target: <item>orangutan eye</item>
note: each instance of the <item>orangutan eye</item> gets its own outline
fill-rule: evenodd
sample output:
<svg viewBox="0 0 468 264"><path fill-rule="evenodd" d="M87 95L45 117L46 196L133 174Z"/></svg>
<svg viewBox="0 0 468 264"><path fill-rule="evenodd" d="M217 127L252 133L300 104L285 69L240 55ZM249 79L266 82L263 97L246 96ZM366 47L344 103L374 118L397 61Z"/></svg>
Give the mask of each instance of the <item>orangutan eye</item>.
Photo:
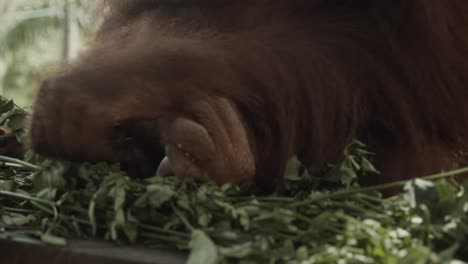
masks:
<svg viewBox="0 0 468 264"><path fill-rule="evenodd" d="M183 149L181 144L174 145L170 144L166 144L165 149L166 155L159 164L158 169L157 167L156 175L161 177L178 175L176 176L188 176L195 177L203 175L195 161L189 153Z"/></svg>
<svg viewBox="0 0 468 264"><path fill-rule="evenodd" d="M184 149L182 144L177 144L176 147L182 152L185 157L189 159L193 162L195 161L195 160L191 154Z"/></svg>

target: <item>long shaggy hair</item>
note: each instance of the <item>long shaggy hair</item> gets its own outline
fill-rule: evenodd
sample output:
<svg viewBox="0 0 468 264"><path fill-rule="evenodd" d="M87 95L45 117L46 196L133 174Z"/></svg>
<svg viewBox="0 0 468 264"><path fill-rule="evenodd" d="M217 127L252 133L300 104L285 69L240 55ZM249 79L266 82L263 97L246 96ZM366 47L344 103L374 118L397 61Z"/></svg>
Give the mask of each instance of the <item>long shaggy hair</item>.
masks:
<svg viewBox="0 0 468 264"><path fill-rule="evenodd" d="M383 174L360 180L366 185L418 176L466 165L468 160L466 154L468 135L468 2L464 0L437 1L419 0L156 0L107 0L104 9L107 15L95 41L85 54L56 77L46 82L40 90L31 124L31 144L39 153L76 159L101 160L142 160L155 162L156 156L167 155L175 173L186 177L203 170L220 183L231 180L239 181L246 188L272 189L283 174L286 161L294 155L312 169L341 160L344 148L354 137L362 140L377 154L376 163ZM131 151L119 149L113 144L115 127L124 124L127 135L132 134ZM177 151L181 151L188 159L181 158ZM166 146L166 154L162 153L161 145Z"/></svg>

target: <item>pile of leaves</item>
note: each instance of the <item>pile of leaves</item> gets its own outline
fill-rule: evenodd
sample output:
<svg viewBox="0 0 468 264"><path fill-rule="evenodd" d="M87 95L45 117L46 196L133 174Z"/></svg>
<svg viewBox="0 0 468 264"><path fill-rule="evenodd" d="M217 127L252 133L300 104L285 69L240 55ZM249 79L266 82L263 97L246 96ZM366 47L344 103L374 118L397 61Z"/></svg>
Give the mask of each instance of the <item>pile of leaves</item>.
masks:
<svg viewBox="0 0 468 264"><path fill-rule="evenodd" d="M144 244L150 247L159 247L189 251L188 263L454 263L468 261L468 194L465 190L468 185L453 182L450 176L468 171L463 169L405 182L362 188L356 185L356 178L369 173L378 173L371 163L372 154L367 151L362 143L354 140L346 150L346 159L340 164L330 167L319 175L313 175L293 160L284 181L284 191L267 196L251 196L242 194L235 184L216 185L207 179L183 179L175 177L151 177L143 179L130 178L117 164L77 164L61 161L43 160L30 153L22 161L0 155L0 232L17 231L55 245L65 245L68 239L105 239L120 244ZM404 186L404 193L391 197L382 197L381 190ZM0 107L3 117L17 108L11 107Z"/></svg>

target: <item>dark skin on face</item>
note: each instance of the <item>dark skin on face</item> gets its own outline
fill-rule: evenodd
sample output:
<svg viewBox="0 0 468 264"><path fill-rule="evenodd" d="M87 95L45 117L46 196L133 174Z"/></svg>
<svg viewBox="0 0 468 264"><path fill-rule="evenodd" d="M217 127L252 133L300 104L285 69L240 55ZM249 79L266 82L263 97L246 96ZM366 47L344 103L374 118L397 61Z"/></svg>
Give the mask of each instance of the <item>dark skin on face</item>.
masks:
<svg viewBox="0 0 468 264"><path fill-rule="evenodd" d="M39 91L30 124L30 142L34 150L46 156L95 161L105 160L135 164L146 173L173 174L183 177L195 177L205 173L220 184L234 180L245 190L271 191L277 188L287 160L294 155L313 170L342 159L343 149L354 137L364 141L377 153L376 164L383 174L361 179L364 185L404 179L467 165L468 115L468 26L468 3L464 0L438 1L414 0L351 1L343 0L227 0L223 1L193 0L106 0L108 13L95 41L83 55L62 72L44 82Z"/></svg>

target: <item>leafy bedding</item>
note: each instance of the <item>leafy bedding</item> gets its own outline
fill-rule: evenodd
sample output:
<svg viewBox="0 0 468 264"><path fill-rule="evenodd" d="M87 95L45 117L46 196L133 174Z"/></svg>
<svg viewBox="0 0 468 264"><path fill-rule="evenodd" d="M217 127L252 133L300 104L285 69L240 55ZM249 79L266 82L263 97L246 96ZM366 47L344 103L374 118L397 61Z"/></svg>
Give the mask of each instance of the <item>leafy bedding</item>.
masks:
<svg viewBox="0 0 468 264"><path fill-rule="evenodd" d="M468 171L463 169L405 182L362 188L355 183L360 175L379 172L371 165L372 156L359 141L353 141L346 150L346 159L340 164L328 168L319 175L312 175L295 160L291 161L284 182L284 191L267 196L243 195L233 183L218 187L207 179L182 179L175 177L152 177L141 179L130 178L117 164L77 164L61 161L40 159L29 151L23 161L0 155L0 232L20 234L40 238L44 243L65 246L67 239L105 239L121 244L139 243L151 246L191 251L187 263L462 263L468 259L468 183L455 183L451 176ZM23 120L28 113L15 107L11 101L3 99L0 103L0 125L21 137ZM403 186L403 193L390 197L382 197L381 190Z"/></svg>

